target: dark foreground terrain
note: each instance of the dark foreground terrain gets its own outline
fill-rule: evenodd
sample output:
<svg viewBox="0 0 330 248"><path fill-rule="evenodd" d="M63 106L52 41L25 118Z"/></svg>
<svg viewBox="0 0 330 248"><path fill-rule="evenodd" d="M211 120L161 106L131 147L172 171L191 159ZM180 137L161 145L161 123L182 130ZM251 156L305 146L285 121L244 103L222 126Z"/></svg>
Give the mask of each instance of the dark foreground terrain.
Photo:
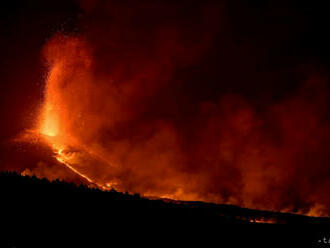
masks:
<svg viewBox="0 0 330 248"><path fill-rule="evenodd" d="M34 242L44 236L44 233L56 236L55 240L60 240L63 234L71 236L72 233L79 232L79 242L85 237L95 232L100 233L104 232L108 235L117 237L117 232L128 236L121 241L131 240L131 233L138 234L140 240L149 240L158 236L158 242L162 239L168 240L172 237L168 234L173 232L180 237L185 237L184 232L189 233L190 241L200 236L204 231L213 238L220 239L235 243L239 241L243 244L260 240L283 243L285 239L289 239L296 244L309 242L309 244L323 245L323 238L330 238L327 228L330 223L330 218L320 218L284 213L252 210L229 205L221 205L198 202L186 202L156 199L152 200L133 195L113 191L105 192L83 186L78 186L58 181L50 182L45 179L38 179L34 177L24 177L14 173L7 172L0 174L1 216L1 225L6 231L1 234L8 239L7 247L23 247L26 242ZM267 225L256 225L259 221L290 225L276 225L277 230ZM231 224L247 224L245 225L233 225ZM280 234L276 233L280 230Z"/></svg>
<svg viewBox="0 0 330 248"><path fill-rule="evenodd" d="M31 214L37 217L44 217L51 218L51 215L58 213L71 214L81 212L82 216L88 217L94 214L99 215L101 214L105 219L114 217L125 216L143 217L148 218L153 217L157 218L172 217L186 217L197 218L201 217L214 218L221 223L258 223L262 222L266 223L295 224L314 224L321 223L330 224L330 218L314 217L310 217L302 215L254 210L228 205L215 204L200 202L177 201L168 199L149 199L141 197L137 194L120 193L114 190L108 191L103 191L93 188L89 188L83 185L79 186L59 181L50 182L45 179L39 179L35 177L21 176L15 173L8 172L0 174L0 191L2 199L2 207L8 210L8 214L14 215L18 214L22 216Z"/></svg>

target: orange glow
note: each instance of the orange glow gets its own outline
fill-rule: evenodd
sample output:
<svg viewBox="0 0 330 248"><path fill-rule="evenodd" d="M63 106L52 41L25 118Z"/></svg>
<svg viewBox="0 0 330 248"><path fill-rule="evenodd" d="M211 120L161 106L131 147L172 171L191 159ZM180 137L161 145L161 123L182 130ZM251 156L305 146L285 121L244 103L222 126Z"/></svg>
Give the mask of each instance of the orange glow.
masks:
<svg viewBox="0 0 330 248"><path fill-rule="evenodd" d="M76 114L71 112L61 93L61 86L63 78L63 74L65 74L66 68L70 66L70 56L76 56L75 52L70 49L78 49L77 44L78 46L77 40L72 39L68 41L67 53L66 56L57 58L53 57L49 60L50 64L50 70L47 78L45 90L45 97L44 104L41 109L40 115L38 119L37 133L41 134L44 140L50 145L54 152L54 156L58 162L64 165L75 173L89 182L92 186L96 186L102 189L110 188L96 182L95 182L87 175L79 170L79 168L75 168L77 164L82 162L76 152L70 152L71 147L79 147L79 143L73 139L70 135L68 126L70 121L69 114ZM85 66L88 66L88 61L86 56L86 62ZM60 51L57 50L53 51L47 51L56 53ZM83 151L78 151L80 152L88 153Z"/></svg>
<svg viewBox="0 0 330 248"><path fill-rule="evenodd" d="M277 220L275 219L261 217L259 218L253 218L249 220L249 222L254 223L260 223L269 224L273 224L277 223Z"/></svg>
<svg viewBox="0 0 330 248"><path fill-rule="evenodd" d="M53 137L58 135L58 118L56 114L55 112L54 114L53 108L48 104L46 104L43 116L43 118L40 129L40 133L45 135L47 136L51 136Z"/></svg>
<svg viewBox="0 0 330 248"><path fill-rule="evenodd" d="M285 209L289 212L296 208L296 204L304 204L304 214L308 213L308 208L325 198L314 196L309 187L302 183L296 192L299 196L296 201L289 197L293 188L292 179L300 169L302 153L309 152L311 157L321 158L324 151L320 148L326 139L326 129L315 113L317 109L321 109L322 103L317 94L310 103L304 98L306 89L302 89L294 96L270 107L265 115L260 115L243 97L235 95L224 95L216 102L200 102L193 123L185 123L179 130L177 123L169 118L162 118L157 115L160 108L153 106L159 102L158 96L169 83L161 78L168 78L172 69L168 62L168 54L164 53L160 66L144 57L129 66L130 70L126 69L125 61L116 61L99 74L94 64L95 60L89 44L81 37L65 37L58 34L46 44L44 51L49 67L44 94L44 102L38 117L37 132L53 150L56 160L95 187L105 190L112 188L125 192L138 193L144 196L194 201L203 201L230 204L259 209L269 209L277 211ZM330 210L326 208L327 204L322 202L322 209L312 209L309 214L318 215L326 215ZM254 222L272 222L273 220L255 219ZM304 169L313 172L313 168L306 164ZM171 107L159 105L166 110ZM325 192L320 188L320 196ZM309 192L304 195L299 192ZM271 132L273 127L275 135Z"/></svg>

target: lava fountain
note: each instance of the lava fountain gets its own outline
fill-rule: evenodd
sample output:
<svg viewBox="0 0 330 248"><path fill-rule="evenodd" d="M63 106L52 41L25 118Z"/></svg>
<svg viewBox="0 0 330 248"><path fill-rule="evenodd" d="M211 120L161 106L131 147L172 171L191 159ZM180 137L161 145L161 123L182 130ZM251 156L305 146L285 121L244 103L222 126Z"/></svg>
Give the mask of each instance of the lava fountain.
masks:
<svg viewBox="0 0 330 248"><path fill-rule="evenodd" d="M67 57L62 57L59 59L49 60L49 72L46 81L44 102L39 115L36 128L33 132L39 136L53 149L55 158L58 162L64 165L72 171L89 182L91 186L95 186L104 190L111 188L113 183L109 181L105 182L95 177L88 175L88 171L90 171L90 164L92 163L93 167L104 166L111 167L110 163L94 150L88 149L72 136L70 135L70 131L68 123L71 121L69 116L76 114L71 112L70 107L64 99L62 94L63 88L61 88L66 70L66 67L70 67ZM77 40L72 39L66 40L69 48L77 48ZM86 56L84 66L90 66ZM63 36L59 39L65 39Z"/></svg>

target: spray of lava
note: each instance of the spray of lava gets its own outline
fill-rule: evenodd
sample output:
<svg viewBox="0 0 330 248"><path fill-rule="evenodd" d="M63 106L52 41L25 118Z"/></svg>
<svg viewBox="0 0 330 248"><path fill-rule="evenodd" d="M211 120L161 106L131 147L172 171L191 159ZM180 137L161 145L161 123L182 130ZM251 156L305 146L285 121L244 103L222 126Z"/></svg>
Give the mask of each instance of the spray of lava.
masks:
<svg viewBox="0 0 330 248"><path fill-rule="evenodd" d="M72 118L70 115L77 114L70 110L66 100L63 97L63 86L66 70L72 66L70 56L76 56L79 42L78 44L76 39L70 39L68 42L68 49L74 49L66 57L54 58L49 60L49 73L46 80L45 95L44 103L40 112L35 132L52 148L55 157L58 162L64 165L72 171L89 182L92 187L95 186L101 189L106 190L113 187L114 183L111 181L103 180L90 173L89 174L91 163L96 168L102 166L111 167L111 164L100 154L91 148L87 149L78 139L70 135L70 126ZM86 54L80 54L84 60L83 67L89 67L90 63ZM57 52L55 51L47 51L50 52Z"/></svg>

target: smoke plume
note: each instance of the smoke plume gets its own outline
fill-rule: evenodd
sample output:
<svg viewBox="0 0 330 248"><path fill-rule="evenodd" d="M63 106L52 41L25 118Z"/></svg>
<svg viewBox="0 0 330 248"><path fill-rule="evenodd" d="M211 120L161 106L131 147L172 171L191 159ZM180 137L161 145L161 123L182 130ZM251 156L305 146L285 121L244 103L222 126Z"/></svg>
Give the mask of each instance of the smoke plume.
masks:
<svg viewBox="0 0 330 248"><path fill-rule="evenodd" d="M184 1L174 4L157 1L132 1L129 8L120 1L83 1L81 5L84 13L79 34L56 34L46 44L42 52L49 69L46 82L44 103L38 118L38 127L41 133L46 134L62 154L61 145L65 146L66 160L84 175L101 185L110 185L121 191L136 192L146 196L156 196L187 200L199 200L272 210L295 211L317 215L328 215L330 211L330 200L327 196L330 184L329 163L330 126L327 77L311 71L298 79L292 79L292 87L281 94L275 94L286 74L274 77L272 72L257 72L257 65L265 58L254 47L237 45L224 11L224 5L207 1L203 4ZM290 66L291 73L299 73L299 69Z"/></svg>

